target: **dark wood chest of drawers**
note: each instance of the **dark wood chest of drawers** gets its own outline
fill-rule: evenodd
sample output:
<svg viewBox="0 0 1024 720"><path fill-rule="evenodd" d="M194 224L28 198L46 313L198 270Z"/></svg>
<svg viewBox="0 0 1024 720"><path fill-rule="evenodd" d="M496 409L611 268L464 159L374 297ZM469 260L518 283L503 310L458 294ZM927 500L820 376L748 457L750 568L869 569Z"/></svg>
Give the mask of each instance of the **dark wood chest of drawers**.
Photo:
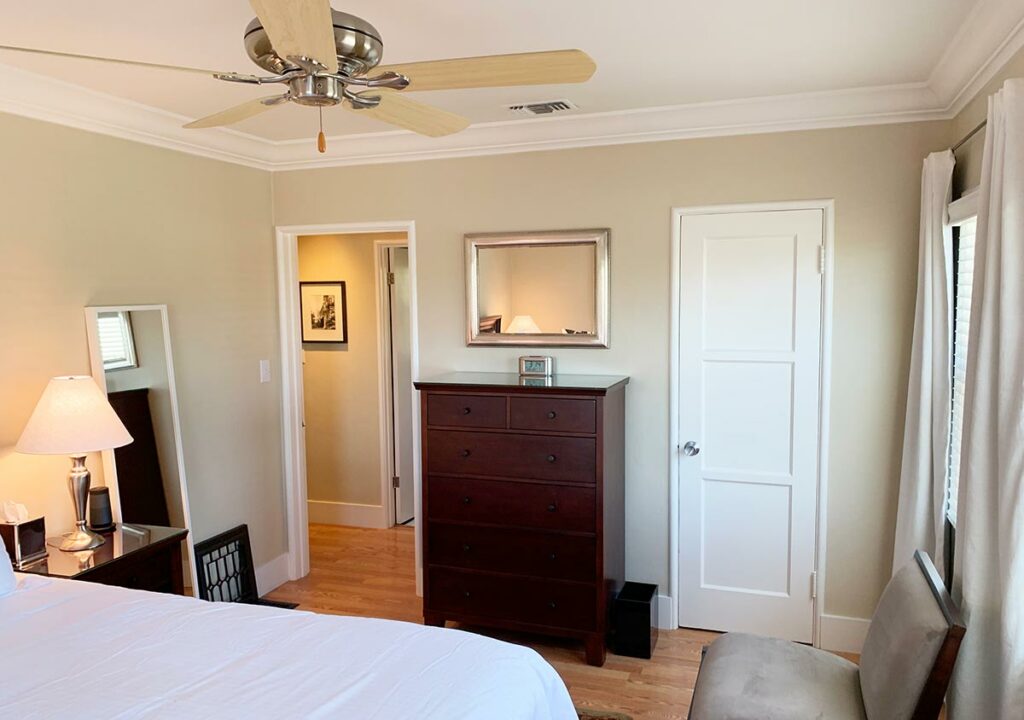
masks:
<svg viewBox="0 0 1024 720"><path fill-rule="evenodd" d="M449 621L583 639L589 664L603 665L610 600L622 585L624 573L624 395L628 378L556 375L551 385L521 385L518 376L493 373L455 373L416 383L422 402L424 597L425 623L439 625Z"/></svg>

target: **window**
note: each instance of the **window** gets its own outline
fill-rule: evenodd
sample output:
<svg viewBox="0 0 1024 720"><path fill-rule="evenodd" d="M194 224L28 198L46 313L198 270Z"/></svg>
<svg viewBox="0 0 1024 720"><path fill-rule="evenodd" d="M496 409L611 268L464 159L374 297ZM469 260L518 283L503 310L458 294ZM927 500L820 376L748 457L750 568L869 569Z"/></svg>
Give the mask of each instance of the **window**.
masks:
<svg viewBox="0 0 1024 720"><path fill-rule="evenodd" d="M104 370L112 370L138 367L134 338L131 324L130 313L125 311L98 313L98 337Z"/></svg>
<svg viewBox="0 0 1024 720"><path fill-rule="evenodd" d="M947 472L947 496L946 500L947 518L955 529L956 521L960 466L960 456L963 425L966 369L971 311L971 298L973 279L976 219L972 217L963 221L955 228L953 250L953 323L952 372L952 396L949 452Z"/></svg>

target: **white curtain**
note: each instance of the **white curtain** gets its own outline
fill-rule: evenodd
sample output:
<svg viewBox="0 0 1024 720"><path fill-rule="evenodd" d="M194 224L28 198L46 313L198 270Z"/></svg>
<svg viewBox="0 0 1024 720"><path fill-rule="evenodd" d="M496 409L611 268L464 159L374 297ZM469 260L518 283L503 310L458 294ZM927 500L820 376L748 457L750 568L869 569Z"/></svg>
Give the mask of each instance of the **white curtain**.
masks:
<svg viewBox="0 0 1024 720"><path fill-rule="evenodd" d="M930 154L923 163L917 298L910 371L893 563L893 573L910 561L915 550L922 549L930 554L941 573L944 566L944 517L951 405L952 289L952 229L947 223L947 209L951 194L952 175L955 162L950 150Z"/></svg>
<svg viewBox="0 0 1024 720"><path fill-rule="evenodd" d="M1024 79L1007 81L1002 90L990 99L980 193L967 372L953 595L961 602L967 621L967 631L953 678L950 705L953 720L1018 720L1024 716Z"/></svg>

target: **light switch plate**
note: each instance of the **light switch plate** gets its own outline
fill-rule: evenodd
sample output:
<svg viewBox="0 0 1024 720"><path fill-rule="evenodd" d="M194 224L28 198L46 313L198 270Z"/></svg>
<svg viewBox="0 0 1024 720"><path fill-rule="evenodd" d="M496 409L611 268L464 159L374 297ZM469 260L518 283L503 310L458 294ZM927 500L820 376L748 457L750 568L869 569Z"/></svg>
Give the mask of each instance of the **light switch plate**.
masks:
<svg viewBox="0 0 1024 720"><path fill-rule="evenodd" d="M268 383L271 381L270 366L269 360L265 359L259 361L260 375L260 383Z"/></svg>

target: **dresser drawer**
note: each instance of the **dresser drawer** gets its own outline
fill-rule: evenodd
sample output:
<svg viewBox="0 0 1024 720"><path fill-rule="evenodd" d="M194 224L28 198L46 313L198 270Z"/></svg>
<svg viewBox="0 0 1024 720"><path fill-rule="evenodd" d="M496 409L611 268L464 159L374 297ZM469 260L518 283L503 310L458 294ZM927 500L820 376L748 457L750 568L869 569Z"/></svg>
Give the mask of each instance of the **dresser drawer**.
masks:
<svg viewBox="0 0 1024 720"><path fill-rule="evenodd" d="M429 477L427 481L426 514L430 523L440 520L480 523L508 526L583 532L595 532L596 504L595 491L592 487L553 485L453 478Z"/></svg>
<svg viewBox="0 0 1024 720"><path fill-rule="evenodd" d="M510 399L510 426L515 429L591 433L596 433L596 401L589 399L526 398L514 397Z"/></svg>
<svg viewBox="0 0 1024 720"><path fill-rule="evenodd" d="M509 477L595 484L596 480L596 440L589 438L554 437L529 435L430 430L428 434L427 473Z"/></svg>
<svg viewBox="0 0 1024 720"><path fill-rule="evenodd" d="M504 429L506 425L506 397L493 396L440 394L432 393L427 396L427 426L485 428Z"/></svg>
<svg viewBox="0 0 1024 720"><path fill-rule="evenodd" d="M430 563L460 568L494 571L578 581L594 581L596 574L595 539L591 536L566 535L555 533L516 529L446 524L434 522L429 525L428 540Z"/></svg>
<svg viewBox="0 0 1024 720"><path fill-rule="evenodd" d="M584 631L596 628L596 589L594 585L546 580L431 567L428 571L428 611L511 620L517 622Z"/></svg>

